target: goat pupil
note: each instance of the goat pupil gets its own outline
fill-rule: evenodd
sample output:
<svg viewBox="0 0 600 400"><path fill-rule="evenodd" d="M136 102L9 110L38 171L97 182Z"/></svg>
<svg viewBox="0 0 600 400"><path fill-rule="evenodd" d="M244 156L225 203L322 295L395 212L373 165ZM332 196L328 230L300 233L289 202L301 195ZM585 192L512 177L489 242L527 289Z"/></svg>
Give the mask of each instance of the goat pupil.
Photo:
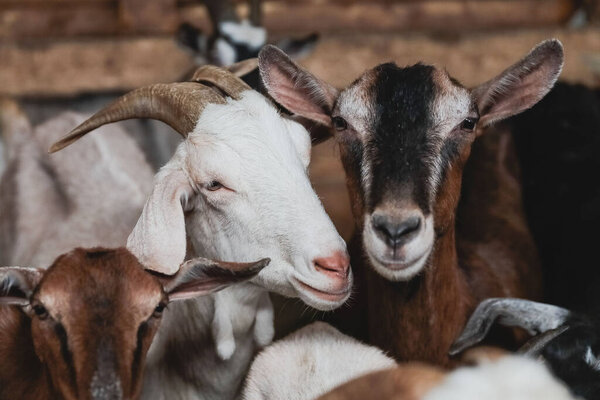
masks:
<svg viewBox="0 0 600 400"><path fill-rule="evenodd" d="M208 190L214 191L219 189L222 188L222 184L220 182L216 181L211 181L208 186Z"/></svg>
<svg viewBox="0 0 600 400"><path fill-rule="evenodd" d="M42 319L46 317L47 315L47 311L44 307L40 305L37 305L33 307L33 309L36 315Z"/></svg>
<svg viewBox="0 0 600 400"><path fill-rule="evenodd" d="M342 118L338 116L332 119L333 124L335 129L339 131L344 130L347 128L347 122Z"/></svg>
<svg viewBox="0 0 600 400"><path fill-rule="evenodd" d="M156 316L160 316L160 315L164 310L166 306L164 303L160 303L155 309L154 311L154 315Z"/></svg>
<svg viewBox="0 0 600 400"><path fill-rule="evenodd" d="M474 129L476 121L470 118L468 118L464 120L462 124L462 129L470 131Z"/></svg>

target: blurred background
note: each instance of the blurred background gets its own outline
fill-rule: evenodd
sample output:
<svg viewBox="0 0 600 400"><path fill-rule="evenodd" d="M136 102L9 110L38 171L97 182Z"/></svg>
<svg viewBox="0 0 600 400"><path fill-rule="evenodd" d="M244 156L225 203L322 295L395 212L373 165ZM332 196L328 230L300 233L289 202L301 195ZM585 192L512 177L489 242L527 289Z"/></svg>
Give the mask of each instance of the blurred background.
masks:
<svg viewBox="0 0 600 400"><path fill-rule="evenodd" d="M282 38L301 37L315 32L320 35L315 47L299 61L319 77L339 87L347 85L364 70L382 62L393 61L400 66L422 61L444 67L468 87L487 80L518 59L537 43L547 38L558 37L565 44L566 62L561 79L593 86L600 84L600 3L594 0L267 0L260 2L260 24L266 28L268 41L276 43ZM0 0L0 95L10 95L25 99L66 99L83 94L116 93L151 83L178 81L194 67L197 57L175 40L183 24L211 33L211 18L203 1L180 0ZM334 144L330 141L315 147L311 175L315 186L342 235L347 239L351 236L353 223L350 214L343 175ZM241 17L251 14L251 5L241 0L232 2Z"/></svg>

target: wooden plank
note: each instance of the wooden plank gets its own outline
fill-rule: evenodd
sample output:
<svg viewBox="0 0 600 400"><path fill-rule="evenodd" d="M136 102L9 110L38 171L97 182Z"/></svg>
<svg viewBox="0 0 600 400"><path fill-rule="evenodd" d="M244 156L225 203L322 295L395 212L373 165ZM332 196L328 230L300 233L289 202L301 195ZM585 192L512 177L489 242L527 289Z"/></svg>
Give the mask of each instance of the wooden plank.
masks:
<svg viewBox="0 0 600 400"><path fill-rule="evenodd" d="M320 31L324 32L361 30L367 32L404 31L421 31L426 30L442 32L460 32L478 30L502 29L518 27L533 27L557 25L566 21L573 11L573 3L569 0L523 0L516 2L509 2L502 0L476 1L472 0L462 1L447 1L440 0L406 3L397 3L386 5L374 5L359 3L353 5L327 4L311 6L277 3L266 3L264 13L264 24L269 32L304 31Z"/></svg>
<svg viewBox="0 0 600 400"><path fill-rule="evenodd" d="M40 7L5 9L0 10L0 39L36 37L41 38L48 38L81 35L109 35L118 33L120 29L118 22L116 3L88 3L65 7Z"/></svg>
<svg viewBox="0 0 600 400"><path fill-rule="evenodd" d="M264 2L264 24L270 33L280 33L318 31L322 32L353 31L359 29L364 32L419 31L457 32L525 27L533 27L557 25L565 21L573 11L573 0L521 0L517 1L495 0L426 0L408 2L368 3L363 0L352 4L304 1L291 3L287 0L277 0ZM175 0L123 0L123 3L94 1L88 0L66 7L47 6L43 7L0 7L0 38L35 38L89 36L147 33L172 34L180 21L187 21L206 28L210 27L204 6L199 3L183 3L178 6L179 18L174 14ZM244 9L241 3L238 8Z"/></svg>
<svg viewBox="0 0 600 400"><path fill-rule="evenodd" d="M125 32L143 33L166 32L172 32L178 27L178 13L176 0L119 0L119 21L121 30Z"/></svg>
<svg viewBox="0 0 600 400"><path fill-rule="evenodd" d="M16 43L0 43L0 83L0 94L36 96L63 96L92 91L101 91L124 90L159 82L170 82L179 80L185 72L193 68L190 56L179 48L170 37L154 38L114 38L99 40L74 40L47 43L43 45L20 45Z"/></svg>

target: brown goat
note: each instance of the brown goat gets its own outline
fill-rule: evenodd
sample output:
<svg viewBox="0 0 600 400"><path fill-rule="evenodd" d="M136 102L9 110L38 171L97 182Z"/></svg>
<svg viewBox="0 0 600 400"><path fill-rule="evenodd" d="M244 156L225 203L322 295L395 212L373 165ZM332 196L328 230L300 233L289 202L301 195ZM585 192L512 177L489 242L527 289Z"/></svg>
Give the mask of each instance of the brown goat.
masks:
<svg viewBox="0 0 600 400"><path fill-rule="evenodd" d="M355 243L361 247L359 256L352 259L359 280L362 273L366 276L369 341L389 352L400 361L419 360L445 365L451 362L447 353L476 304L488 296L537 298L540 294L540 277L537 256L522 210L518 172L514 168L513 150L507 132L486 130L491 124L527 109L541 99L552 87L562 69L563 55L561 43L553 40L542 43L523 59L493 79L471 90L465 88L442 69L422 64L401 68L392 63L383 64L366 72L347 88L339 92L297 65L274 46L265 46L259 57L261 75L270 95L290 111L333 128L335 140L339 143L357 229ZM474 158L467 164L474 140L488 131L473 147ZM463 198L459 207L465 165L467 165ZM356 319L356 311L349 317Z"/></svg>
<svg viewBox="0 0 600 400"><path fill-rule="evenodd" d="M139 394L146 353L158 328L163 310L169 301L186 299L214 292L236 282L245 281L253 277L268 263L267 259L254 263L222 263L199 258L184 263L176 275L169 277L158 277L146 271L134 256L127 249L79 248L59 257L48 270L18 267L0 267L0 400L54 399L105 400L136 399Z"/></svg>

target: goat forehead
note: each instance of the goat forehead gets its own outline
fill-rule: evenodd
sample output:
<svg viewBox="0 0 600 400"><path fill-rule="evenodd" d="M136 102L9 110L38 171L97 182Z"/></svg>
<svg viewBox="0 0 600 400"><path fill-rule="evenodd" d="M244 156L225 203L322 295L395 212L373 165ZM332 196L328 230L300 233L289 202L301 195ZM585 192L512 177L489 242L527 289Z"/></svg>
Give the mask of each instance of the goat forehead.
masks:
<svg viewBox="0 0 600 400"><path fill-rule="evenodd" d="M292 135L305 135L308 139L308 132L297 123L284 119L273 106L261 95L252 91L245 91L240 100L228 100L227 104L207 106L200 118L195 129L189 137L190 153L197 153L199 158L191 160L189 165L192 170L194 165L203 165L203 158L210 152L216 157L218 153L229 158L221 159L221 163L226 163L230 158L246 167L261 167L268 163L276 162L285 165L295 165L290 161L298 157L298 152L295 147Z"/></svg>
<svg viewBox="0 0 600 400"><path fill-rule="evenodd" d="M58 258L45 275L39 287L38 299L52 311L63 312L70 312L76 309L92 311L100 313L119 304L119 308L134 309L158 302L163 294L158 281L145 271L134 256L124 249L111 250L95 249L89 251L82 249L77 249Z"/></svg>

